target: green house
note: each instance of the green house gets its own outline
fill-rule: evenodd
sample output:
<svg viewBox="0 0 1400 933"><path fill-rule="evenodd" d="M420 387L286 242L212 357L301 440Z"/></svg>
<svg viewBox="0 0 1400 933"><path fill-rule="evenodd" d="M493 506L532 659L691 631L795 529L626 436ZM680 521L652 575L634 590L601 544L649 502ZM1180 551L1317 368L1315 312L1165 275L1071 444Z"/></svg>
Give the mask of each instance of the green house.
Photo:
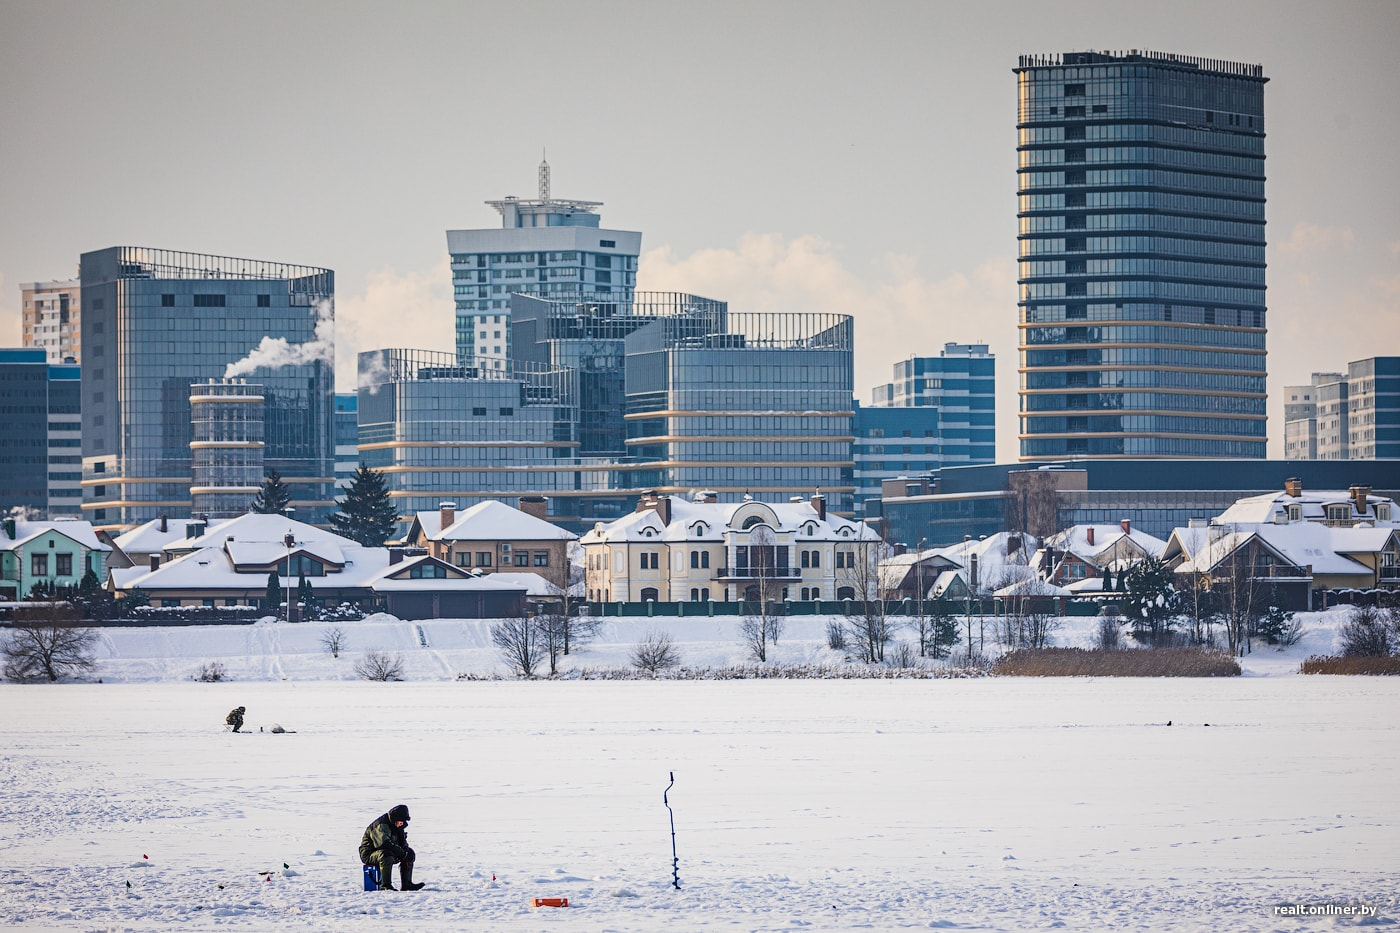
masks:
<svg viewBox="0 0 1400 933"><path fill-rule="evenodd" d="M89 522L74 520L48 521L29 521L6 518L0 531L0 602L25 599L37 583L44 583L59 586L77 585L90 568L101 581L106 578L106 556L111 549L99 540Z"/></svg>

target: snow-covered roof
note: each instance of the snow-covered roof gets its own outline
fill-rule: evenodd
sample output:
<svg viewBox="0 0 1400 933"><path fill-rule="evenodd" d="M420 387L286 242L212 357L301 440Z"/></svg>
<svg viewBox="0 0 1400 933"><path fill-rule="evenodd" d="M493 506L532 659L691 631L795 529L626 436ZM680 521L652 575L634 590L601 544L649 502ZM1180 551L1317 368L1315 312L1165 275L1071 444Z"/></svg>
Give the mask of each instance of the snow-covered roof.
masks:
<svg viewBox="0 0 1400 933"><path fill-rule="evenodd" d="M495 578L503 583L525 589L527 597L552 597L557 598L562 595L562 589L538 574L529 572L498 572L491 574L483 575L483 579L488 578Z"/></svg>
<svg viewBox="0 0 1400 933"><path fill-rule="evenodd" d="M997 597L1061 597L1073 595L1069 589L1035 578L1027 578L997 590L993 595Z"/></svg>
<svg viewBox="0 0 1400 933"><path fill-rule="evenodd" d="M1267 548L1288 562L1301 567L1311 566L1314 575L1343 575L1372 574L1371 568L1339 552L1337 534L1354 530L1332 528L1316 523L1300 522L1286 525L1258 524L1245 527L1236 525L1228 532L1218 528L1209 542L1194 553L1192 558L1178 566L1177 573L1207 573L1221 564L1234 551L1256 537Z"/></svg>
<svg viewBox="0 0 1400 933"><path fill-rule="evenodd" d="M112 549L98 538L90 522L79 520L63 520L41 521L16 520L13 538L0 529L0 550L12 550L50 531L63 535L87 550L107 552Z"/></svg>
<svg viewBox="0 0 1400 933"><path fill-rule="evenodd" d="M1300 506L1302 520L1310 522L1322 522L1327 520L1326 510L1329 505L1351 504L1348 522L1377 522L1375 505L1386 503L1390 504L1391 520L1383 524L1399 524L1394 501L1388 497L1372 494L1366 496L1367 510L1364 514L1356 511L1354 498L1349 490L1304 490L1297 496L1281 491L1243 498L1235 502L1215 519L1214 523L1225 525L1235 524L1288 523L1288 506Z"/></svg>
<svg viewBox="0 0 1400 933"><path fill-rule="evenodd" d="M137 560L142 556L159 553L168 545L185 537L186 526L191 519L175 518L157 518L140 525L114 538L114 542L123 552ZM160 530L163 522L166 530Z"/></svg>
<svg viewBox="0 0 1400 933"><path fill-rule="evenodd" d="M1088 524L1076 525L1046 539L1044 544L1066 551L1087 562L1099 565L1103 564L1102 554L1126 543L1139 553L1160 558L1168 542L1135 528L1124 531L1120 524Z"/></svg>
<svg viewBox="0 0 1400 933"><path fill-rule="evenodd" d="M516 581L501 578L496 574L476 576L452 567L427 555L418 555L381 568L366 577L363 584L378 592L410 592L423 590L457 592L526 592L528 587ZM447 567L448 577L413 577L409 575L415 566L424 563L433 563Z"/></svg>
<svg viewBox="0 0 1400 933"><path fill-rule="evenodd" d="M153 593L165 590L182 591L197 589L216 590L227 589L252 590L266 587L268 570L240 573L221 542L172 559L154 571L141 567L130 568L128 572L136 572L134 576L117 576L117 571L113 571L113 579L120 590L139 588ZM344 565L343 570L320 577L308 577L313 587L324 586L339 588L366 586L376 573L389 566L389 550L385 548L367 548L351 542L340 549ZM288 577L279 575L282 585L287 585Z"/></svg>
<svg viewBox="0 0 1400 933"><path fill-rule="evenodd" d="M284 538L290 530L298 547L329 545L336 547L358 546L356 542L325 529L275 514L246 513L237 517L213 523L206 528L203 533L193 537L182 537L166 545L164 550L171 554L190 552L213 546L222 546L225 541L271 544L275 543L285 551ZM186 523L181 523L182 533Z"/></svg>
<svg viewBox="0 0 1400 933"><path fill-rule="evenodd" d="M437 541L475 541L528 540L533 541L574 540L576 535L551 523L495 500L487 500L478 503L455 515L454 522L445 529L440 527L441 514L436 510L426 510L415 513L418 523L427 539Z"/></svg>
<svg viewBox="0 0 1400 933"><path fill-rule="evenodd" d="M777 533L795 535L799 541L825 542L842 541L880 543L879 535L867 525L829 513L823 519L810 500L774 503L755 500L729 503L696 502L677 497L670 497L670 524L665 524L655 508L637 511L609 523L600 523L582 537L582 544L660 541L673 542L724 542L728 534L741 531L744 522L754 516ZM813 533L809 536L804 533L808 528Z"/></svg>
<svg viewBox="0 0 1400 933"><path fill-rule="evenodd" d="M979 580L985 582L995 579L995 574L1003 568L1017 567L1027 571L1037 545L1036 537L1028 534L1001 532L980 539L964 541L951 546L935 549L941 555L964 567L969 567L974 554L978 560Z"/></svg>
<svg viewBox="0 0 1400 933"><path fill-rule="evenodd" d="M224 540L224 549L238 567L255 566L266 568L286 558L289 552L283 541L248 541L233 538ZM345 563L345 552L336 542L324 540L314 540L306 542L297 541L291 550L292 555L306 555L314 557L326 564L341 566Z"/></svg>

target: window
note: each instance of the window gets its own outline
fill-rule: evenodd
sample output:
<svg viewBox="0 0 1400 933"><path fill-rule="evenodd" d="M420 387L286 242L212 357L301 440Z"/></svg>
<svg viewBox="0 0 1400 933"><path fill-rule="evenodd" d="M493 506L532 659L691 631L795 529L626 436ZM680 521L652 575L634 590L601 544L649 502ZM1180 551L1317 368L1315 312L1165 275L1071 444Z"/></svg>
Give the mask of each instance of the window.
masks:
<svg viewBox="0 0 1400 933"><path fill-rule="evenodd" d="M1378 503L1376 506L1376 516L1378 520L1387 522L1391 520L1390 516L1391 510L1389 503Z"/></svg>
<svg viewBox="0 0 1400 933"><path fill-rule="evenodd" d="M56 561L56 575L61 576L71 576L73 571L73 555L70 553L59 553L55 555Z"/></svg>
<svg viewBox="0 0 1400 933"><path fill-rule="evenodd" d="M690 551L690 565L692 569L698 569L700 565L699 563L700 551Z"/></svg>
<svg viewBox="0 0 1400 933"><path fill-rule="evenodd" d="M599 245L603 248L615 248L615 240L600 240Z"/></svg>
<svg viewBox="0 0 1400 933"><path fill-rule="evenodd" d="M520 551L514 554L514 566L521 567L525 567L529 566L530 554L526 551Z"/></svg>
<svg viewBox="0 0 1400 933"><path fill-rule="evenodd" d="M193 296L193 303L194 307L226 307L226 296L222 294L213 295L209 294L197 294Z"/></svg>
<svg viewBox="0 0 1400 933"><path fill-rule="evenodd" d="M1346 522L1350 517L1350 506L1345 504L1336 504L1326 506L1327 521L1332 522Z"/></svg>
<svg viewBox="0 0 1400 933"><path fill-rule="evenodd" d="M473 416L484 417L487 412L485 407L473 407L472 412Z"/></svg>
<svg viewBox="0 0 1400 933"><path fill-rule="evenodd" d="M653 602L658 601L659 595L657 588L648 587L641 590L641 600L645 602L649 601Z"/></svg>
<svg viewBox="0 0 1400 933"><path fill-rule="evenodd" d="M172 293L166 293L161 295L161 303L162 307L175 307L175 295Z"/></svg>
<svg viewBox="0 0 1400 933"><path fill-rule="evenodd" d="M1063 93L1065 97L1081 97L1085 96L1085 84L1081 83L1065 84Z"/></svg>
<svg viewBox="0 0 1400 933"><path fill-rule="evenodd" d="M266 294L259 294L257 297L257 307L270 307L270 295Z"/></svg>
<svg viewBox="0 0 1400 933"><path fill-rule="evenodd" d="M486 552L476 552L476 567L488 567L492 566L492 553L488 551Z"/></svg>
<svg viewBox="0 0 1400 933"><path fill-rule="evenodd" d="M647 569L659 569L659 552L642 552L640 555L640 568L644 570Z"/></svg>
<svg viewBox="0 0 1400 933"><path fill-rule="evenodd" d="M537 567L545 567L549 566L549 553L546 551L537 551L533 553L533 565Z"/></svg>
<svg viewBox="0 0 1400 933"><path fill-rule="evenodd" d="M455 564L460 567L470 567L471 563L471 552L467 551L455 553L454 558Z"/></svg>
<svg viewBox="0 0 1400 933"><path fill-rule="evenodd" d="M513 407L502 407L499 411L500 416L513 416ZM497 352L499 352L499 348L497 348Z"/></svg>
<svg viewBox="0 0 1400 933"><path fill-rule="evenodd" d="M31 555L31 575L36 576L47 576L48 572L48 555L45 553Z"/></svg>
<svg viewBox="0 0 1400 933"><path fill-rule="evenodd" d="M424 561L411 568L408 576L413 579L439 579L448 577L446 568L434 562Z"/></svg>

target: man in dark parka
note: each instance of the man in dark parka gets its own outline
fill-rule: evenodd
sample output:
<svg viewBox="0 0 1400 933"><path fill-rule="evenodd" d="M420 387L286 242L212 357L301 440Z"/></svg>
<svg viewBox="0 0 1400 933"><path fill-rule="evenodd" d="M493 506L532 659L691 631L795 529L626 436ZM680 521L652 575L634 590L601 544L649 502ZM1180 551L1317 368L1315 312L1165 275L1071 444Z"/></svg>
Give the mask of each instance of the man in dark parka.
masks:
<svg viewBox="0 0 1400 933"><path fill-rule="evenodd" d="M410 820L409 810L406 805L398 804L375 820L366 828L359 847L359 855L363 864L378 867L380 872L379 890L396 890L391 883L391 867L396 863L400 865L401 891L415 891L424 887L423 883L414 883L411 876L416 853L407 844L405 827Z"/></svg>
<svg viewBox="0 0 1400 933"><path fill-rule="evenodd" d="M238 732L242 726L244 721L244 715L246 711L246 707L241 706L231 710L226 719L226 724L232 727L232 732Z"/></svg>

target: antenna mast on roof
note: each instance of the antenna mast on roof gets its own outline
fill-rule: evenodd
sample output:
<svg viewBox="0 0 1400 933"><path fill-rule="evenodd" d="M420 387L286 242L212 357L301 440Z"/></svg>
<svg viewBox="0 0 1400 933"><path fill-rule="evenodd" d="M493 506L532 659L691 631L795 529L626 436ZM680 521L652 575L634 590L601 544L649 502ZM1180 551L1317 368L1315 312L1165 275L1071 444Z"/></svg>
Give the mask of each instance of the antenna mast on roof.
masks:
<svg viewBox="0 0 1400 933"><path fill-rule="evenodd" d="M542 160L539 166L538 172L539 200L547 203L550 199L550 169L546 159L547 154L547 150L542 150Z"/></svg>

